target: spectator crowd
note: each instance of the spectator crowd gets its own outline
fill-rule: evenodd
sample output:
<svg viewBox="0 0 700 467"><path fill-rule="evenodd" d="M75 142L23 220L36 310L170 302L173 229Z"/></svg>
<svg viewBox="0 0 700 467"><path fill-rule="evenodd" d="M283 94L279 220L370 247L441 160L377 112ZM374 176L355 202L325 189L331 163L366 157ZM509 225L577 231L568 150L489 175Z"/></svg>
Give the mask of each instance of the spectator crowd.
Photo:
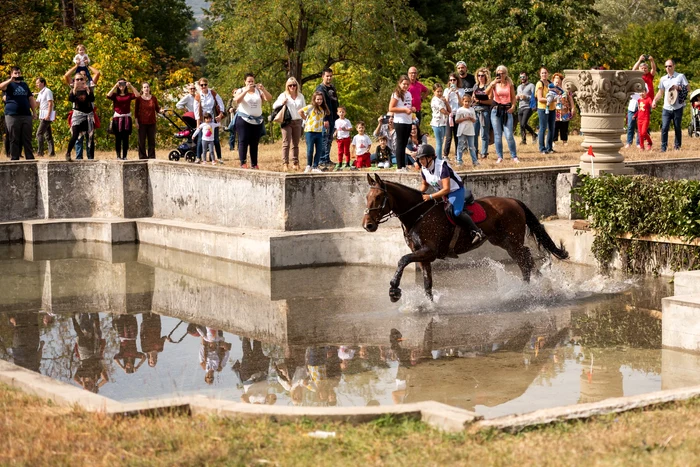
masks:
<svg viewBox="0 0 700 467"><path fill-rule="evenodd" d="M370 134L364 121L351 122L335 88L333 71L328 67L321 72L321 80L307 100L294 76L286 80L284 89L276 99L252 73L246 74L241 87L233 90L226 103L204 77L191 84L176 105L192 131L194 162L222 164L220 132L228 131L229 150L233 151L237 142L240 168L258 169L259 144L266 131L262 104L271 103L270 119L281 125L283 171L300 171L300 144L303 138L306 144L305 172L356 170L366 167L389 168L405 171L416 164L415 157L419 146L428 140L421 132L421 123L426 118L434 134L437 157L449 160L453 148L456 165L464 165L464 153L474 167L489 156L489 147L494 146L496 164L504 162L504 138L510 162L519 163L516 135L519 124L520 145L535 144L542 155L554 153L554 142L568 145L569 125L577 111L573 96L563 87L564 76L541 67L534 83L524 70L514 75L502 64L492 71L484 66L472 74L464 61L459 61L445 83L436 82L430 89L420 81L417 67L410 67L405 75L399 77L388 101L387 112L377 118L377 127ZM13 160L33 159L33 120L39 120L36 130L37 156L56 156L52 125L56 118L54 95L45 78L39 77L34 80L36 92L32 94L19 66L13 66L8 79L0 83L3 92L6 154ZM631 69L642 71L646 90L632 96L628 106L626 148L652 149L649 125L651 112L663 103L660 151L667 151L670 126L675 128L674 149L680 149L682 141L681 122L688 92L688 79L675 70L675 61L668 59L664 64L666 73L660 80L654 94L655 59L642 54ZM132 128L138 132L138 155L140 159L156 158L156 121L164 109L146 81L137 88L124 78L119 78L105 95L114 105L106 128L113 137L116 159L126 160ZM101 72L92 66L86 46L78 45L72 67L63 75L72 109L66 117L71 131L64 158L72 161L74 148L76 159L94 159L95 131L102 124L95 106L95 95ZM338 161L332 164L330 157L333 144L337 146ZM530 119L535 112L538 116L538 128L531 126Z"/></svg>

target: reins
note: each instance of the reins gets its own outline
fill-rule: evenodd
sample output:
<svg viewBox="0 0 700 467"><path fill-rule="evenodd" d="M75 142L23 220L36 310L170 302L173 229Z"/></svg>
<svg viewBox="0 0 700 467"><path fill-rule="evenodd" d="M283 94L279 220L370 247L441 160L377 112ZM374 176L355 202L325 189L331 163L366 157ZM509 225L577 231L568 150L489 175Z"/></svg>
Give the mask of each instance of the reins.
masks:
<svg viewBox="0 0 700 467"><path fill-rule="evenodd" d="M402 217L426 203L432 201L434 202L434 206L430 207L426 212L419 216L415 223L417 224L422 218L436 206L445 201L429 200L424 200L400 214L395 213L392 208L388 213L384 214L378 219L376 220L377 224L384 223L395 217L401 220ZM380 207L366 208L364 213L368 215L371 211L378 210L383 211L386 206L388 199L388 191L384 188L375 186L371 186L370 189L377 189L384 193L384 199Z"/></svg>

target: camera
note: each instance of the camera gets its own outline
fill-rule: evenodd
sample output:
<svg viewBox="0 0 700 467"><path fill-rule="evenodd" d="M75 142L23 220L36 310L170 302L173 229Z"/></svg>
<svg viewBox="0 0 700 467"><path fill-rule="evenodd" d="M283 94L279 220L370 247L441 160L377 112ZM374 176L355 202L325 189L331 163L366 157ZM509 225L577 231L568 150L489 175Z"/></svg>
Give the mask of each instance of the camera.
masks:
<svg viewBox="0 0 700 467"><path fill-rule="evenodd" d="M643 58L645 61L649 60L649 55L645 54L644 53Z"/></svg>
<svg viewBox="0 0 700 467"><path fill-rule="evenodd" d="M502 80L503 74L501 73L497 73L496 76L499 81Z"/></svg>
<svg viewBox="0 0 700 467"><path fill-rule="evenodd" d="M383 115L382 118L381 123L384 124L388 124L389 120L389 116L387 115Z"/></svg>

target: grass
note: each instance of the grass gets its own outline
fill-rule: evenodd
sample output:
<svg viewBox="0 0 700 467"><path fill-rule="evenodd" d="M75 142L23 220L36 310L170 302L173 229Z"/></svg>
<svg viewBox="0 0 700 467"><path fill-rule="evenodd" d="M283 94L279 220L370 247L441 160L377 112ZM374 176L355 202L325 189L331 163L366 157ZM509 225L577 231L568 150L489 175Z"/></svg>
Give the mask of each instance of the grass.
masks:
<svg viewBox="0 0 700 467"><path fill-rule="evenodd" d="M518 144L518 156L521 162L517 166L510 161L507 149L504 147L504 163L496 165L495 160L495 149L491 146L489 159L483 160L477 170L482 170L521 167L539 167L561 165L574 165L578 164L580 156L587 151L580 146L584 137L571 135L567 146L557 142L555 149L556 153L545 156L539 153L536 144L531 144L528 137L528 144L523 146ZM690 138L685 132L683 138L683 149L679 151L668 151L664 153L659 152L660 140L660 133L655 133L651 135L654 143L654 151L641 151L635 148L625 149L621 151L628 161L670 159L680 159L700 156L700 138ZM259 160L259 165L261 169L273 171L282 171L281 140L275 143L260 145ZM228 136L225 132L222 137L222 156L226 167L239 167L237 148L234 152L228 150ZM111 160L116 159L114 153L110 151L97 151L96 160ZM306 155L306 146L303 140L300 144L300 162L302 169L305 165ZM157 149L157 159L167 160L168 154L173 148ZM138 158L137 150L132 148L128 154L131 160ZM331 154L331 161L337 161L337 151L334 143ZM460 170L468 171L475 171L471 164L467 162ZM668 137L672 145L673 131ZM465 161L469 160L469 156L465 154ZM434 145L432 137L429 142ZM6 162L10 159L0 158ZM454 157L454 148L451 156Z"/></svg>
<svg viewBox="0 0 700 467"><path fill-rule="evenodd" d="M0 429L5 443L0 452L0 464L37 465L308 465L509 465L517 464L566 465L588 464L595 465L696 465L700 454L700 400L669 404L656 409L599 417L589 421L555 424L514 435L492 432L442 433L419 422L388 417L360 426L304 422L283 424L263 420L243 421L212 417L188 417L184 415L166 415L159 417L112 418L75 409L56 407L47 402L0 385ZM305 435L314 430L336 431L337 437L330 439L314 439Z"/></svg>

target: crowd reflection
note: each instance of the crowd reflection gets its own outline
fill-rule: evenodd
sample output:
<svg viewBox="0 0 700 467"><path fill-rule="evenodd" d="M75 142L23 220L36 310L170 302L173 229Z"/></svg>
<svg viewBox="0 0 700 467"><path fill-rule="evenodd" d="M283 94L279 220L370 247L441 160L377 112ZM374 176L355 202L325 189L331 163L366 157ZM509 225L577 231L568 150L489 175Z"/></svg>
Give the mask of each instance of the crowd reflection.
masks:
<svg viewBox="0 0 700 467"><path fill-rule="evenodd" d="M427 400L436 400L469 409L479 405L492 407L516 399L531 387L551 385L555 378L565 372L567 362L580 366L579 401L591 401L623 394L621 367L625 366L660 373L660 353L638 354L612 352L584 337L569 326L544 330L525 325L507 338L477 345L441 347L435 336L440 332L431 319L422 331L391 329L383 345L328 344L322 345L282 345L231 334L215 326L183 322L154 313L123 314L81 313L58 315L43 312L9 314L0 323L0 353L3 358L25 368L76 384L88 391L96 393L106 386L110 397L117 398L131 386L143 385L146 394L159 384L175 386L175 391L214 391L211 395L259 405L285 404L311 406L399 404ZM179 367L192 378L173 376ZM595 326L589 319L584 325Z"/></svg>

